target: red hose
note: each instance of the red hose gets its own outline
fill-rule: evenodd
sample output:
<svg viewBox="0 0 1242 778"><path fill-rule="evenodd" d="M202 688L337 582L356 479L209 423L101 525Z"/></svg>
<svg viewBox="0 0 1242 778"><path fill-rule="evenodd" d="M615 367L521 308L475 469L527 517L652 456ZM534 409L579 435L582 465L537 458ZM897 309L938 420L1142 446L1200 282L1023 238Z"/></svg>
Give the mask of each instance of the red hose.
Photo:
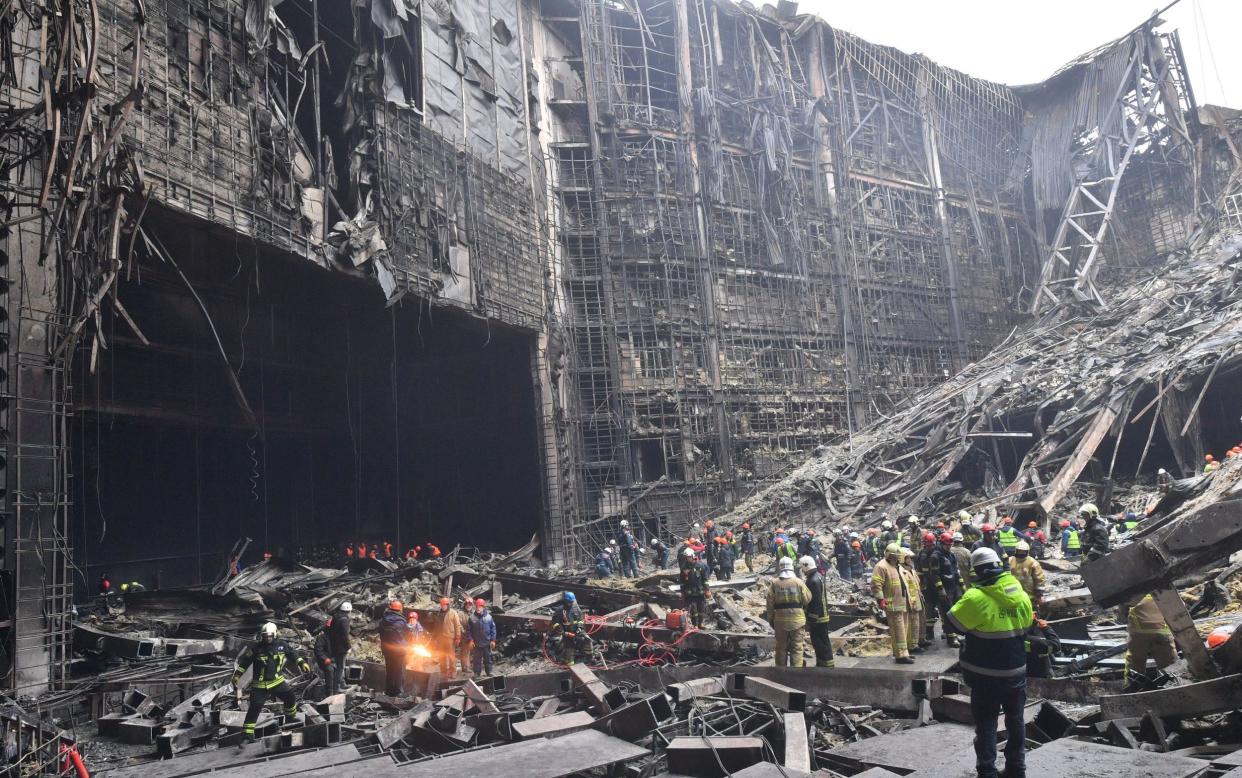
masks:
<svg viewBox="0 0 1242 778"><path fill-rule="evenodd" d="M74 768L79 778L90 778L90 774L86 767L82 758L76 747L71 747L68 752Z"/></svg>

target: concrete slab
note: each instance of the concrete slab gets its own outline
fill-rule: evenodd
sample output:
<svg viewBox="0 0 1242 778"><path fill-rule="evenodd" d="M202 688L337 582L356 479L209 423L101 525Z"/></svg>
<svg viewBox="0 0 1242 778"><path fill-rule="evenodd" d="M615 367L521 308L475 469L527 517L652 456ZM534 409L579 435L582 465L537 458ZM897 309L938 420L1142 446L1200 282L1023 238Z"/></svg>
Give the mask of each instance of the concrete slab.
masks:
<svg viewBox="0 0 1242 778"><path fill-rule="evenodd" d="M891 655L864 657L860 657L852 666L856 668L892 669L897 668L907 671L915 671L938 674L946 673L957 664L959 656L958 649L950 648L938 639L934 645L924 653L911 655L916 661L911 665L896 665Z"/></svg>
<svg viewBox="0 0 1242 778"><path fill-rule="evenodd" d="M1047 778L1188 778L1202 771L1208 765L1202 760L1067 739L1060 739L1029 752L1026 759L1027 775ZM912 773L905 778L975 778L972 749L970 766L951 771L936 767ZM998 761L998 767L1003 767L1003 758Z"/></svg>
<svg viewBox="0 0 1242 778"><path fill-rule="evenodd" d="M974 758L972 745L974 728L957 724L945 723L907 730L847 744L827 752L829 767L836 770L838 765L843 768L862 769L878 766L899 773L909 773L928 766L929 755L935 755L936 769L944 771L936 774L941 776L956 775L958 770L968 770L973 774Z"/></svg>
<svg viewBox="0 0 1242 778"><path fill-rule="evenodd" d="M899 774L879 767L874 767L856 775L854 778L898 778Z"/></svg>
<svg viewBox="0 0 1242 778"><path fill-rule="evenodd" d="M163 761L101 774L109 778L118 778L131 776L144 778L193 775L206 772L213 778L275 778L322 767L329 773L337 776L351 774L339 767L329 767L358 761L362 756L353 744L336 747L256 759L250 751L237 752L234 748L221 749L203 754ZM232 766L226 766L220 759L232 755L234 759ZM214 757L198 760L193 757Z"/></svg>
<svg viewBox="0 0 1242 778"><path fill-rule="evenodd" d="M734 778L791 778L806 778L812 774L806 771L787 767L782 768L770 762L760 762L744 769L732 773Z"/></svg>

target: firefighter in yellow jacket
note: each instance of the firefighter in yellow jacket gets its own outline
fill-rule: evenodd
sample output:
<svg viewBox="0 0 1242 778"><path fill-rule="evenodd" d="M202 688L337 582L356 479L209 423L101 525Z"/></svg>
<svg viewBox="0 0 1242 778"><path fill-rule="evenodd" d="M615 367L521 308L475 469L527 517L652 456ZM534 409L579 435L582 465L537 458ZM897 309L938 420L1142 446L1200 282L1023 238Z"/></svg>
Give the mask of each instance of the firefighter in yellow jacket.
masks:
<svg viewBox="0 0 1242 778"><path fill-rule="evenodd" d="M1126 617L1127 625L1127 641L1126 664L1127 676L1131 672L1141 676L1147 676L1147 661L1149 657L1155 660L1157 668L1161 669L1173 663L1178 658L1171 631L1161 611L1151 594L1147 594L1129 607Z"/></svg>
<svg viewBox="0 0 1242 778"><path fill-rule="evenodd" d="M811 602L811 591L795 574L793 560L783 556L778 562L778 576L769 586L767 593L766 619L773 626L775 633L775 665L779 666L803 667L806 636L806 618L804 609Z"/></svg>
<svg viewBox="0 0 1242 778"><path fill-rule="evenodd" d="M1021 541L1015 546L1014 555L1009 558L1010 572L1019 582L1027 595L1036 607L1041 603L1046 584L1046 575L1040 563L1030 555L1030 545L1025 541Z"/></svg>
<svg viewBox="0 0 1242 778"><path fill-rule="evenodd" d="M245 671L251 668L252 674L249 692L249 703L244 720L243 732L246 739L254 739L256 723L266 701L275 697L283 703L285 715L292 716L297 712L297 698L285 676L286 668L295 667L302 673L312 672L309 663L285 640L278 638L276 624L267 621L260 629L254 645L246 647L238 657L231 683L234 688L238 687Z"/></svg>
<svg viewBox="0 0 1242 778"><path fill-rule="evenodd" d="M917 596L917 582L911 587L909 577L903 574L901 565L902 547L894 541L886 547L884 558L874 567L871 582L872 594L881 609L885 611L888 624L893 655L896 663L911 664L915 661L909 655L909 631L908 626L912 608L911 595Z"/></svg>
<svg viewBox="0 0 1242 778"><path fill-rule="evenodd" d="M932 644L926 638L927 618L919 574L915 566L915 552L909 548L902 547L901 573L906 576L908 588L910 592L907 628L907 648L912 653L921 653Z"/></svg>

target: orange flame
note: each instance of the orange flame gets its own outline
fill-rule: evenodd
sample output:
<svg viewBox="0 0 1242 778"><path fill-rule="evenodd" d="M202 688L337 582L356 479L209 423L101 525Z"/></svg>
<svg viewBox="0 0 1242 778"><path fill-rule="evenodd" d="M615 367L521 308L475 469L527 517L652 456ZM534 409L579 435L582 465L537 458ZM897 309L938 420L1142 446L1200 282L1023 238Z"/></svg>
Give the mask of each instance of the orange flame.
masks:
<svg viewBox="0 0 1242 778"><path fill-rule="evenodd" d="M412 650L413 655L418 657L428 659L432 657L431 652L425 647L421 645L415 645Z"/></svg>

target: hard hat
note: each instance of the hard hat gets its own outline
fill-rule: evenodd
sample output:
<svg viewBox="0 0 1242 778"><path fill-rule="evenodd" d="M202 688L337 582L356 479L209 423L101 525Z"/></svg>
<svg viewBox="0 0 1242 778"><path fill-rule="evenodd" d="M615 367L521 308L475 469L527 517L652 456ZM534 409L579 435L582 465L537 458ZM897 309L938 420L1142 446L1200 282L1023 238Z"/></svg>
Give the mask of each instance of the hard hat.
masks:
<svg viewBox="0 0 1242 778"><path fill-rule="evenodd" d="M744 530L751 528L748 522L745 522L741 525Z"/></svg>
<svg viewBox="0 0 1242 778"><path fill-rule="evenodd" d="M404 609L401 601L393 599L390 603L389 608L394 611L401 611Z"/></svg>
<svg viewBox="0 0 1242 778"><path fill-rule="evenodd" d="M654 547L654 546L658 545L659 541L658 538L651 538L650 541L650 545Z"/></svg>
<svg viewBox="0 0 1242 778"><path fill-rule="evenodd" d="M1137 520L1137 514L1133 511L1128 511L1125 515L1125 520Z"/></svg>
<svg viewBox="0 0 1242 778"><path fill-rule="evenodd" d="M1235 626L1223 626L1215 629L1208 635L1207 642L1208 648L1215 648L1227 642L1232 635Z"/></svg>
<svg viewBox="0 0 1242 778"><path fill-rule="evenodd" d="M956 532L952 534L952 540L955 542L959 542L964 540L964 536L960 532Z"/></svg>
<svg viewBox="0 0 1242 778"><path fill-rule="evenodd" d="M689 558L693 558L695 556L695 552L692 548L688 547L682 551L682 556Z"/></svg>
<svg viewBox="0 0 1242 778"><path fill-rule="evenodd" d="M970 524L973 522L973 518L965 511L963 511L958 515L967 514L961 518L961 523L965 525L966 524Z"/></svg>
<svg viewBox="0 0 1242 778"><path fill-rule="evenodd" d="M275 637L277 634L277 626L272 622L265 622L260 629L260 635L266 637Z"/></svg>
<svg viewBox="0 0 1242 778"><path fill-rule="evenodd" d="M615 538L609 540L609 544L614 546L617 544Z"/></svg>
<svg viewBox="0 0 1242 778"><path fill-rule="evenodd" d="M564 601L569 602L575 602L576 598L575 594L571 591L565 591L563 597Z"/></svg>
<svg viewBox="0 0 1242 778"><path fill-rule="evenodd" d="M475 606L479 608L487 606L485 600L481 598L476 598L474 602Z"/></svg>
<svg viewBox="0 0 1242 778"><path fill-rule="evenodd" d="M995 528L991 523L986 523L981 526L981 531L986 534L987 533L995 533Z"/></svg>
<svg viewBox="0 0 1242 778"><path fill-rule="evenodd" d="M971 554L970 563L972 568L988 565L1000 566L1000 559L994 550L985 547L974 550Z"/></svg>
<svg viewBox="0 0 1242 778"><path fill-rule="evenodd" d="M607 548L603 548L602 550L601 548L601 553L606 556L611 556L611 552Z"/></svg>
<svg viewBox="0 0 1242 778"><path fill-rule="evenodd" d="M905 547L901 547L901 552L903 557L914 557L914 552L910 549Z"/></svg>
<svg viewBox="0 0 1242 778"><path fill-rule="evenodd" d="M1167 470L1163 468L1159 468L1157 472L1160 476L1161 475L1167 474Z"/></svg>
<svg viewBox="0 0 1242 778"><path fill-rule="evenodd" d="M919 517L916 515L912 515L908 517L907 522L908 524L915 525L919 523Z"/></svg>
<svg viewBox="0 0 1242 778"><path fill-rule="evenodd" d="M941 534L939 539L941 543L947 544L951 544L954 539L954 535L948 532L946 532Z"/></svg>
<svg viewBox="0 0 1242 778"><path fill-rule="evenodd" d="M1037 522L1032 520L1028 524L1028 528L1033 528L1037 527Z"/></svg>
<svg viewBox="0 0 1242 778"><path fill-rule="evenodd" d="M441 597L438 603L442 606L446 606L450 605L450 601L448 597Z"/></svg>
<svg viewBox="0 0 1242 778"><path fill-rule="evenodd" d="M700 527L701 525L697 522L695 522L692 526L692 528L696 529Z"/></svg>
<svg viewBox="0 0 1242 778"><path fill-rule="evenodd" d="M345 601L339 605L339 610L346 613L352 612L352 605L349 601Z"/></svg>
<svg viewBox="0 0 1242 778"><path fill-rule="evenodd" d="M893 555L899 555L901 551L902 547L897 543L891 543L886 546L885 553L886 556Z"/></svg>
<svg viewBox="0 0 1242 778"><path fill-rule="evenodd" d="M963 522L969 522L971 517L969 512L965 510L960 510L957 515L958 519Z"/></svg>
<svg viewBox="0 0 1242 778"><path fill-rule="evenodd" d="M935 535L931 532L926 532L922 539L924 546L929 547L933 546L935 542Z"/></svg>
<svg viewBox="0 0 1242 778"><path fill-rule="evenodd" d="M1059 522L1059 526L1064 529L1064 528L1068 528L1070 525L1070 521L1068 520L1062 520Z"/></svg>
<svg viewBox="0 0 1242 778"><path fill-rule="evenodd" d="M800 567L805 573L817 567L815 561L809 556L804 556L800 558L798 563Z"/></svg>
<svg viewBox="0 0 1242 778"><path fill-rule="evenodd" d="M887 530L891 530L893 525L890 520L884 520L881 525L883 529Z"/></svg>
<svg viewBox="0 0 1242 778"><path fill-rule="evenodd" d="M785 544L786 541L785 538L779 537L778 536L775 540L776 545L780 546Z"/></svg>
<svg viewBox="0 0 1242 778"><path fill-rule="evenodd" d="M848 536L851 540L856 539L860 537L858 533L856 532L850 532Z"/></svg>
<svg viewBox="0 0 1242 778"><path fill-rule="evenodd" d="M1021 551L1030 551L1030 545L1025 541L1019 541L1016 545L1016 550Z"/></svg>
<svg viewBox="0 0 1242 778"><path fill-rule="evenodd" d="M788 557L782 557L778 564L778 570L782 572L788 571L792 572L793 568L793 560Z"/></svg>
<svg viewBox="0 0 1242 778"><path fill-rule="evenodd" d="M620 522L620 526L624 528L629 526L628 520L624 519L623 518Z"/></svg>
<svg viewBox="0 0 1242 778"><path fill-rule="evenodd" d="M1205 455L1205 461L1212 462L1214 459L1213 455L1209 454L1206 454L1208 455Z"/></svg>
<svg viewBox="0 0 1242 778"><path fill-rule="evenodd" d="M1083 503L1078 510L1079 514L1086 514L1092 516L1098 516L1099 510L1095 504L1091 503Z"/></svg>

